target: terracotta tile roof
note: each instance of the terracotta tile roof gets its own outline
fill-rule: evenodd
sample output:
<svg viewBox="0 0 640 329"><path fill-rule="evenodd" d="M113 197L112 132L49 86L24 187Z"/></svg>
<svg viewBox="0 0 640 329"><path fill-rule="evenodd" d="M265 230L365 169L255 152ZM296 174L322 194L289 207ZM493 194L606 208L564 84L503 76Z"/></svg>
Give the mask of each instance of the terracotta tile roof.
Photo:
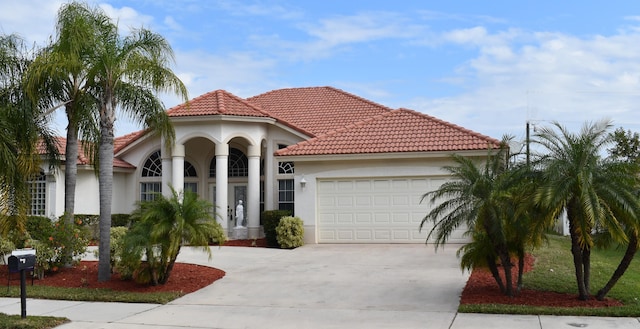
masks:
<svg viewBox="0 0 640 329"><path fill-rule="evenodd" d="M346 125L358 122L374 116L388 113L391 109L360 97L332 87L309 87L305 88L292 88L275 90L249 98L246 101L260 105L262 109L273 117L290 125L316 136L341 128Z"/></svg>
<svg viewBox="0 0 640 329"><path fill-rule="evenodd" d="M78 154L77 165L86 165L90 164L90 161L81 142L78 142ZM60 155L65 156L66 154L66 138L62 137L56 137L56 146ZM118 158L114 158L113 166L119 168L136 168L131 164ZM44 154L46 151L41 141L39 144L37 147L39 154Z"/></svg>
<svg viewBox="0 0 640 329"><path fill-rule="evenodd" d="M172 117L189 116L218 115L244 116L263 117L268 117L269 115L265 113L257 106L224 90L216 90L197 97L191 100L187 103L181 104L172 108L167 111L168 115Z"/></svg>
<svg viewBox="0 0 640 329"><path fill-rule="evenodd" d="M406 109L399 109L380 114L302 142L277 151L275 155L320 155L343 154L361 154L407 152L422 152L439 151L446 152L487 149L487 146L498 147L499 141L427 115Z"/></svg>
<svg viewBox="0 0 640 329"><path fill-rule="evenodd" d="M147 131L145 130L141 130L134 132L118 137L114 138L114 153L117 153L125 147L131 143L135 141L145 135Z"/></svg>

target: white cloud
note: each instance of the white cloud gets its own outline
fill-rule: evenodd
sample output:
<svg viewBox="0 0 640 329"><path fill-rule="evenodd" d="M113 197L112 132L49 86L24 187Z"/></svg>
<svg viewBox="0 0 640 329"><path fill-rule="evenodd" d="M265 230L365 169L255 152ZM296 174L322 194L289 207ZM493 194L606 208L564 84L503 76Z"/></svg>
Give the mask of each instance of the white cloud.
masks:
<svg viewBox="0 0 640 329"><path fill-rule="evenodd" d="M506 133L522 135L524 124L527 120L543 123L556 120L565 125L576 128L586 121L594 121L607 117L611 118L615 125L634 130L640 130L640 119L636 115L640 100L640 32L626 32L609 36L596 36L581 38L560 33L550 33L500 32L492 34L481 28L445 33L444 39L456 43L475 44L478 48L477 56L462 64L452 76L444 78L458 81L464 76L466 92L457 96L437 99L416 98L410 105L414 108L466 127L473 127L483 133L498 137Z"/></svg>
<svg viewBox="0 0 640 329"><path fill-rule="evenodd" d="M284 40L280 35L254 35L251 40L263 48L280 51L279 55L294 61L307 61L335 56L342 51L346 51L351 46L355 46L387 39L402 39L407 40L418 35L423 32L423 27L411 24L401 15L385 12L368 12L345 16L338 16L322 19L318 22L303 22L296 26L305 33L308 39L301 41Z"/></svg>
<svg viewBox="0 0 640 329"><path fill-rule="evenodd" d="M223 89L242 97L248 97L265 91L269 86L280 87L279 83L273 75L275 61L261 58L255 54L238 52L221 55L215 55L201 51L187 52L176 51L176 59L180 66L175 72L185 84L190 93L189 97L193 98L210 91L218 89ZM183 102L175 97L167 96L164 101L166 105L170 107Z"/></svg>
<svg viewBox="0 0 640 329"><path fill-rule="evenodd" d="M108 4L100 4L100 6L104 11L111 19L118 24L118 28L120 29L120 33L126 35L130 29L144 27L148 28L153 23L154 19L152 16L144 15L139 13L134 9L130 7L126 7L116 8Z"/></svg>
<svg viewBox="0 0 640 329"><path fill-rule="evenodd" d="M31 43L43 44L48 41L49 36L54 33L55 20L58 10L63 1L55 0L24 0L22 1L0 1L0 33L7 34L11 34L16 33Z"/></svg>

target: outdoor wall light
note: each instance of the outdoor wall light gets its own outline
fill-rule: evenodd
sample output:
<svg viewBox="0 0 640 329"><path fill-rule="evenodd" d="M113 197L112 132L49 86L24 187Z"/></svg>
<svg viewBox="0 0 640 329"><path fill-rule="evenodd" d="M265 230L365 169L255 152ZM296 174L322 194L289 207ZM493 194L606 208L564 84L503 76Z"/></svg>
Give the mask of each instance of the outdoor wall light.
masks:
<svg viewBox="0 0 640 329"><path fill-rule="evenodd" d="M304 177L304 175L303 175L300 181L301 188L304 189L306 186L307 181L306 180Z"/></svg>

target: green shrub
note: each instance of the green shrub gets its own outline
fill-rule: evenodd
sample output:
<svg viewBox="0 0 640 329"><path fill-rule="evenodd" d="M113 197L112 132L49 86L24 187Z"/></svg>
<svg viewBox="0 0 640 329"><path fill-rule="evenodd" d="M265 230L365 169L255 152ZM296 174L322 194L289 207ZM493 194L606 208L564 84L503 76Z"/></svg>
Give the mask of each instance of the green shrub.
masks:
<svg viewBox="0 0 640 329"><path fill-rule="evenodd" d="M5 256L10 255L13 250L15 250L15 246L13 242L8 239L0 237L0 258L2 258L2 263L6 263L4 259Z"/></svg>
<svg viewBox="0 0 640 329"><path fill-rule="evenodd" d="M44 240L49 238L53 233L53 223L51 219L47 217L39 216L29 216L26 223L25 227L31 239L38 240Z"/></svg>
<svg viewBox="0 0 640 329"><path fill-rule="evenodd" d="M267 246L272 247L280 247L277 240L277 236L276 229L282 217L290 216L291 212L288 210L266 210L261 215L261 221L263 225Z"/></svg>
<svg viewBox="0 0 640 329"><path fill-rule="evenodd" d="M46 271L56 271L59 267L78 262L80 258L86 251L88 244L90 235L88 229L82 224L82 220L78 219L73 223L68 223L63 216L58 220L51 224L51 230L48 236L42 234L46 231L44 223L37 234L32 235L32 239L27 242L25 246L30 246L36 249L36 263L38 276L42 277ZM38 235L38 239L34 238Z"/></svg>
<svg viewBox="0 0 640 329"><path fill-rule="evenodd" d="M131 272L126 266L120 265L124 248L123 243L124 243L124 239L129 229L123 226L119 226L115 227L111 227L110 232L110 263L112 271L114 270L121 274L122 279L130 279ZM95 250L94 254L97 258L99 255L99 250Z"/></svg>
<svg viewBox="0 0 640 329"><path fill-rule="evenodd" d="M298 217L294 217L288 216L280 219L278 226L276 227L277 239L278 242L282 248L290 249L302 246L304 243L304 234L303 221Z"/></svg>
<svg viewBox="0 0 640 329"><path fill-rule="evenodd" d="M97 242L99 235L99 215L81 214L75 214L74 217L75 222L79 225L85 226L90 234L90 239Z"/></svg>
<svg viewBox="0 0 640 329"><path fill-rule="evenodd" d="M131 223L131 215L129 214L112 214L112 219L111 226L114 227L130 227Z"/></svg>

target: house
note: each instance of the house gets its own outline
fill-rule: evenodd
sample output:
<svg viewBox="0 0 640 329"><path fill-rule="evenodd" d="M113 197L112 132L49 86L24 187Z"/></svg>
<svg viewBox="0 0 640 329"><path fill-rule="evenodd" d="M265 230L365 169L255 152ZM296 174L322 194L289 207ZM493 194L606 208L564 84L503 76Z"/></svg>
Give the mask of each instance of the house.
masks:
<svg viewBox="0 0 640 329"><path fill-rule="evenodd" d="M420 222L431 206L428 202L421 202L421 195L437 188L450 177L440 168L451 163L450 154L455 153L472 157L485 157L489 147L495 148L500 141L427 115L403 108L392 109L333 87L283 88L245 99L223 90L212 91L168 110L176 132L175 144L168 150L159 136L141 131L116 138L114 153L113 213L131 213L137 200L148 200L157 192L168 193L168 185L194 191L217 206L218 219L231 237L234 231L236 206L243 200L249 238L259 237L261 233L260 214L263 210L288 209L304 221L305 243L424 243L429 227L418 231ZM63 213L64 177L62 170L51 171L44 169L34 193L32 213L59 217ZM81 152L77 179L76 214L95 214L99 212L97 179L88 161ZM453 240L462 239L462 231Z"/></svg>

